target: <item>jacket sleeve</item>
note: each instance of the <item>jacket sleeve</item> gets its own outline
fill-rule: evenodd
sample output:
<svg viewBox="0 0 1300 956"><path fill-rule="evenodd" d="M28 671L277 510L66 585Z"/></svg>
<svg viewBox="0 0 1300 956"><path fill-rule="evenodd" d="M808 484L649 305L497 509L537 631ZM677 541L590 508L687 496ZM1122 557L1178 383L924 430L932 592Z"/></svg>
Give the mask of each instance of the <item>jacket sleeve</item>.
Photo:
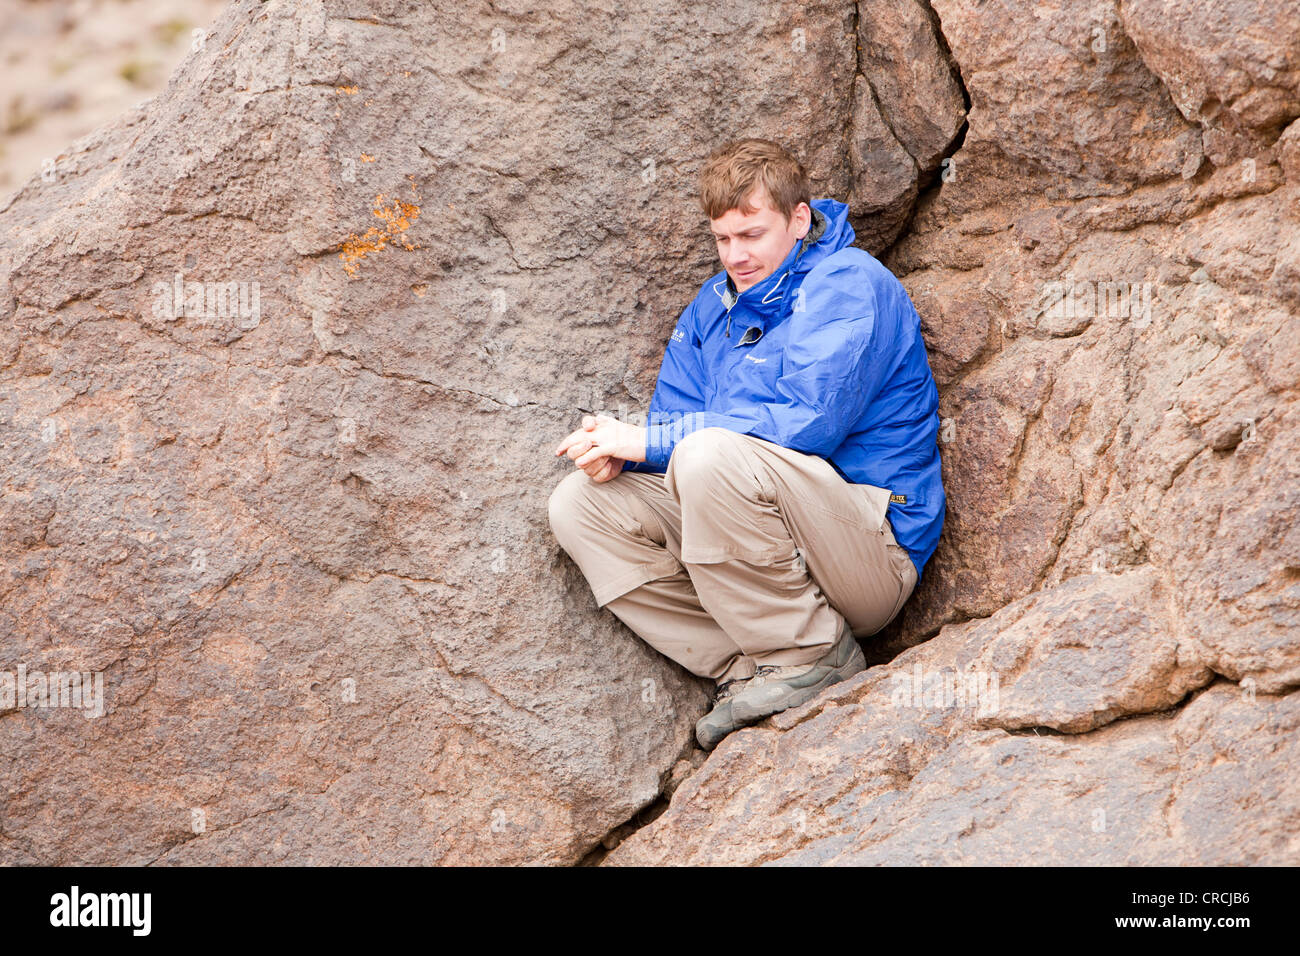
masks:
<svg viewBox="0 0 1300 956"><path fill-rule="evenodd" d="M705 382L701 349L696 330L696 298L683 311L665 349L656 386L649 405L646 423L648 427L671 420L684 414L703 411L705 405L703 393ZM662 462L625 462L622 470L661 473L666 469L667 459Z"/></svg>
<svg viewBox="0 0 1300 956"><path fill-rule="evenodd" d="M792 324L772 400L759 402L746 401L724 413L713 411L689 411L647 428L647 463L665 467L678 441L700 428L721 427L757 437L800 452L827 457L838 447L875 398L897 359L894 337L897 324L877 315L869 278L852 264L845 264L821 277L804 281L803 308L790 316Z"/></svg>

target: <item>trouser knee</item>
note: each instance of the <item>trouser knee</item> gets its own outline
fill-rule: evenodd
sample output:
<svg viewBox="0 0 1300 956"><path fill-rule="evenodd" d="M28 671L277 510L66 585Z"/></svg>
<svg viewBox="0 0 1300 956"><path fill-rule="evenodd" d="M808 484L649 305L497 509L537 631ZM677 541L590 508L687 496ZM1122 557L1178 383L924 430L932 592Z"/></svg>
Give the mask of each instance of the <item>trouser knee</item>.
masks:
<svg viewBox="0 0 1300 956"><path fill-rule="evenodd" d="M729 468L734 457L734 446L737 436L735 432L716 426L697 430L687 435L676 444L665 472L666 485L679 500L682 493L708 489L717 476Z"/></svg>

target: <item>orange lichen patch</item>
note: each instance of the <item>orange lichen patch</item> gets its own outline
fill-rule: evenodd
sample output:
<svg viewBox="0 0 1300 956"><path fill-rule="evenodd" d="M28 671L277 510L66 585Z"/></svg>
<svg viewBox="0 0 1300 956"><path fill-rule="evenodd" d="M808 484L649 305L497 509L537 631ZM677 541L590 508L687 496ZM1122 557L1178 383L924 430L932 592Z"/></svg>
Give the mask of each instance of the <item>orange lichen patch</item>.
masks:
<svg viewBox="0 0 1300 956"><path fill-rule="evenodd" d="M411 286L413 293L418 297L423 298L427 292L427 284L419 284Z"/></svg>
<svg viewBox="0 0 1300 956"><path fill-rule="evenodd" d="M382 193L376 197L372 213L383 223L382 227L372 226L362 235L351 234L344 244L340 257L344 263L344 271L350 276L355 275L360 261L369 255L380 251L391 243L399 244L408 251L413 251L416 247L403 237L413 221L418 218L421 210L418 205L394 198L390 206Z"/></svg>
<svg viewBox="0 0 1300 956"><path fill-rule="evenodd" d="M358 91L358 87L354 85L352 86L341 86L336 88L336 92L348 95L355 95Z"/></svg>
<svg viewBox="0 0 1300 956"><path fill-rule="evenodd" d="M360 158L363 163L371 163L375 161L375 157L374 157L364 153L360 154Z"/></svg>

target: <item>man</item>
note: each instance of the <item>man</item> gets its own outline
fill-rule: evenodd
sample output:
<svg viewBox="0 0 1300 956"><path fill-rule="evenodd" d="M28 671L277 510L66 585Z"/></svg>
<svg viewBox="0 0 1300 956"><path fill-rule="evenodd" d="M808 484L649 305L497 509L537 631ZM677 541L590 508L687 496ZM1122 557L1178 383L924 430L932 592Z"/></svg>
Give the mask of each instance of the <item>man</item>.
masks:
<svg viewBox="0 0 1300 956"><path fill-rule="evenodd" d="M707 281L682 313L666 347L645 428L602 415L590 416L554 450L577 466L551 493L548 509L553 534L587 577L595 597L655 649L716 684L713 707L696 725L697 740L708 751L733 730L806 701L866 666L854 635L870 636L894 618L910 594L940 535L945 502L937 449L937 394L914 309L900 282L869 253L851 246L855 236L843 202L811 199L807 178L799 162L770 140L747 139L727 143L710 156L701 174L701 204L711 224L724 270Z"/></svg>

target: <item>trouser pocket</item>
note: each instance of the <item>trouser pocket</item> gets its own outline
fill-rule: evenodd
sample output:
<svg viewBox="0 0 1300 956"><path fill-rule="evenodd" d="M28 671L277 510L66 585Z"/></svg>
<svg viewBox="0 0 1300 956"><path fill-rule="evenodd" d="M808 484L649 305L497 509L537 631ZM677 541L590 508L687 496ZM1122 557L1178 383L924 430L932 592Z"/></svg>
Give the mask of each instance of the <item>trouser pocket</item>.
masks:
<svg viewBox="0 0 1300 956"><path fill-rule="evenodd" d="M914 591L917 580L916 568L906 550L897 544L888 544L887 548L890 558L891 566L899 583L899 596L889 616L881 628L889 624L898 614L903 606ZM892 540L892 530L890 536Z"/></svg>
<svg viewBox="0 0 1300 956"><path fill-rule="evenodd" d="M890 492L886 489L866 484L853 484L852 486L859 502L864 526L869 530L875 533L884 533Z"/></svg>

